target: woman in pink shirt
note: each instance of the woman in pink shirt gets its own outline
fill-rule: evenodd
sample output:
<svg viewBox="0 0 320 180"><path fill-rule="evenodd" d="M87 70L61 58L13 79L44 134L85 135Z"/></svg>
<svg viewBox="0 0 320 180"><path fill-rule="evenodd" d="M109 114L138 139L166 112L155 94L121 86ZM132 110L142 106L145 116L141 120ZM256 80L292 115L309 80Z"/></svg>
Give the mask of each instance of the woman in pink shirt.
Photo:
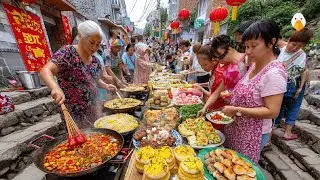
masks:
<svg viewBox="0 0 320 180"><path fill-rule="evenodd" d="M278 115L283 97L284 92L286 92L286 72L282 64L276 60L276 55L278 54L279 50L276 45L280 32L280 28L275 22L267 20L260 20L251 25L243 34L243 42L245 42L246 48L246 53L251 60L255 63L250 67L248 71L235 87L233 91L230 106L225 106L222 111L227 115L235 118L234 122L226 126L224 130L226 138L225 146L241 153L248 157L252 160L257 163L260 157L261 146L263 148L262 139L262 128L264 120L269 119L276 118Z"/></svg>

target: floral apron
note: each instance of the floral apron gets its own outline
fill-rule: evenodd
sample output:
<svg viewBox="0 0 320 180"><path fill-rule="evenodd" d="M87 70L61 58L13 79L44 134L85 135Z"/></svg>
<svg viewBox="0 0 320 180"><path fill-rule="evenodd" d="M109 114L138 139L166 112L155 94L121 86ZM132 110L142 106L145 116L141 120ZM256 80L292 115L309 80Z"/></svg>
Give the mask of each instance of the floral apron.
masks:
<svg viewBox="0 0 320 180"><path fill-rule="evenodd" d="M246 117L236 117L235 121L231 124L225 126L224 132L226 137L226 141L225 146L234 150L248 157L252 160L257 163L260 157L259 158L260 147L262 135L262 128L263 120L255 118ZM256 107L260 107L254 100L253 96L254 90L259 83L261 79L267 71L276 66L275 62L272 62L258 74L247 82L243 82L249 75L255 66L253 65L249 71L245 76L235 87L232 94L231 104L232 106L252 108Z"/></svg>

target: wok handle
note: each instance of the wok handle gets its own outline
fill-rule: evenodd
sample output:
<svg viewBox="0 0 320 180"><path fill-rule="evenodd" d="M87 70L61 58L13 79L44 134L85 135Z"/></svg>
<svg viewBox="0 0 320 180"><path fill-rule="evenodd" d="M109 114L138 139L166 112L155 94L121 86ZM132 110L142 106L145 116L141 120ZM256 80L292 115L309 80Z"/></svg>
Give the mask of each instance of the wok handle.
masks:
<svg viewBox="0 0 320 180"><path fill-rule="evenodd" d="M130 157L134 150L133 148L123 148L123 150L126 149L130 149L129 153L124 158L120 160L118 159L111 160L108 162L116 164L121 164L125 163L128 158ZM121 153L121 150L120 151Z"/></svg>
<svg viewBox="0 0 320 180"><path fill-rule="evenodd" d="M38 149L41 147L39 146L34 144L39 140L41 139L45 139L54 140L55 138L51 136L44 134L35 139L30 142L29 141L28 147L35 148L33 149Z"/></svg>

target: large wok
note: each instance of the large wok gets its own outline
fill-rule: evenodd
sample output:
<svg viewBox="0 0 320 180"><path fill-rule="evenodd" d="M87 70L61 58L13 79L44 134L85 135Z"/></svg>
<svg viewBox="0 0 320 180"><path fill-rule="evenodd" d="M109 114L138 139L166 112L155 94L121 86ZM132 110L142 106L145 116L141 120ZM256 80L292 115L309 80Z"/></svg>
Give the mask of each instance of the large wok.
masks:
<svg viewBox="0 0 320 180"><path fill-rule="evenodd" d="M94 172L103 167L103 165L114 157L119 153L123 146L124 141L122 135L121 135L117 132L113 130L108 129L88 128L86 129L82 129L82 130L85 134L100 133L107 135L110 135L117 139L121 145L119 151L114 156L109 159L107 159L101 164L92 168L82 171L75 173L60 173L48 171L44 166L44 158L46 154L47 153L62 142L67 140L67 134L65 135L60 136L56 138L47 135L43 135L33 141L29 143L29 146L37 149L34 158L34 162L37 167L38 168L44 172L45 172L49 174L53 174L58 176L67 177L73 177L85 175ZM51 139L51 140L47 142L41 147L32 144L36 141L40 139L41 138Z"/></svg>

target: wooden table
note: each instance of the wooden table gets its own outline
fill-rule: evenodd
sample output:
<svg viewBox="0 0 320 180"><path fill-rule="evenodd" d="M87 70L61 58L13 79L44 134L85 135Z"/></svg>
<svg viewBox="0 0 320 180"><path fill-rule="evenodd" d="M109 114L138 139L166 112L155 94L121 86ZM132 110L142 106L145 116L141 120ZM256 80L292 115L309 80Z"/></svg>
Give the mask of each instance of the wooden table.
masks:
<svg viewBox="0 0 320 180"><path fill-rule="evenodd" d="M135 155L136 151L135 149L131 156L131 159L130 159L128 167L125 173L124 180L141 180L143 174L139 173L135 167Z"/></svg>

